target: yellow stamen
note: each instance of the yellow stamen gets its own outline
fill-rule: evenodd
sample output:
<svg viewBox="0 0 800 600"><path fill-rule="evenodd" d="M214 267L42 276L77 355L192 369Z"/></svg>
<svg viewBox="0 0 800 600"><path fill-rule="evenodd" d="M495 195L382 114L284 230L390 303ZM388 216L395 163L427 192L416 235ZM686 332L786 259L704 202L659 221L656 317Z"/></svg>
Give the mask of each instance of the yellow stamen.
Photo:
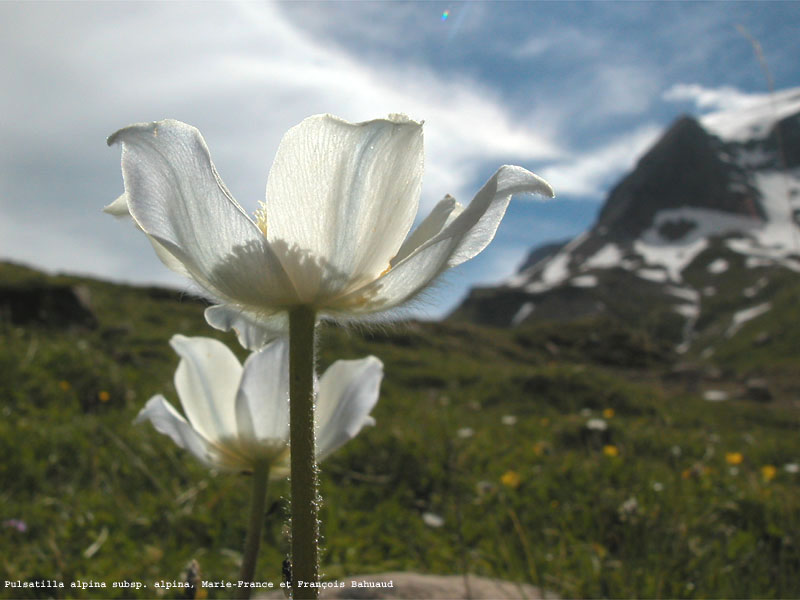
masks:
<svg viewBox="0 0 800 600"><path fill-rule="evenodd" d="M255 212L256 224L261 231L264 236L267 237L267 208L266 203L260 202L259 207Z"/></svg>

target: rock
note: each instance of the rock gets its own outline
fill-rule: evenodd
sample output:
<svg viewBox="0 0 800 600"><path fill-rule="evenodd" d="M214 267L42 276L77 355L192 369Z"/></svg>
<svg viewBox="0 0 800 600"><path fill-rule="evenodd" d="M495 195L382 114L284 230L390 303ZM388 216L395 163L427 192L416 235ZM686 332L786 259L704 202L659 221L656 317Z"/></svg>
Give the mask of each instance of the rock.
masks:
<svg viewBox="0 0 800 600"><path fill-rule="evenodd" d="M395 572L375 575L344 577L337 581L346 583L345 587L322 589L320 596L321 600L336 599L412 599L417 600L440 599L489 599L498 600L517 599L540 600L544 599L559 600L556 595L531 585L512 582L471 575L455 575L447 576L402 572ZM283 592L279 590L260 597L266 599L285 599ZM392 587L353 587L353 581L366 586L391 583Z"/></svg>
<svg viewBox="0 0 800 600"><path fill-rule="evenodd" d="M635 237L651 225L655 214L662 210L685 206L717 210L749 217L755 212L758 217L764 218L763 209L753 201L756 191L743 183L740 188L732 189L730 181L746 181L741 169L721 158L720 143L714 136L705 131L695 119L685 116L676 121L657 143L640 159L635 169L612 190L599 215L598 226L604 226L615 239ZM683 234L687 231L683 224Z"/></svg>
<svg viewBox="0 0 800 600"><path fill-rule="evenodd" d="M97 327L97 320L89 302L90 294L88 288L81 286L55 285L36 282L21 286L0 284L0 318L10 321L14 325L28 325L35 324L61 328L79 327L92 328Z"/></svg>
<svg viewBox="0 0 800 600"><path fill-rule="evenodd" d="M765 379L757 378L750 378L745 384L744 397L749 400L759 402L772 402L773 396Z"/></svg>

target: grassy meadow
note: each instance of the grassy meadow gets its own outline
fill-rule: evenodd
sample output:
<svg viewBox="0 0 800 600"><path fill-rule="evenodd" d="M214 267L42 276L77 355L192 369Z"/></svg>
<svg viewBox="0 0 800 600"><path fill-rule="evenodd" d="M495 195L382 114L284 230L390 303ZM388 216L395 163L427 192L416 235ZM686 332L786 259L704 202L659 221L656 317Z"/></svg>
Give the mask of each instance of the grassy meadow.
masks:
<svg viewBox="0 0 800 600"><path fill-rule="evenodd" d="M323 570L327 579L397 570L454 575L466 572L539 585L564 597L800 597L800 419L790 365L783 364L783 386L772 402L703 400L702 389L670 376L675 356L645 335L595 320L567 327L541 326L516 332L456 323L409 323L371 332L322 327L319 365L373 353L384 361L386 372L380 401L373 414L377 422L321 465ZM153 582L180 580L187 563L196 559L206 580L237 580L250 494L248 476L211 473L149 426L131 423L148 398L159 391L178 406L172 379L178 360L167 342L173 333L216 336L244 357L233 336L214 331L204 323L201 303L188 296L76 278L45 276L14 265L0 265L1 286L80 285L87 292L98 326L91 328L45 323L16 324L0 312L0 565L6 581L64 580L66 589L2 587L0 597L180 597L180 591L153 588ZM288 484L273 483L257 574L262 580L281 581L281 563L287 553ZM720 348L727 365L720 384L731 386L750 374L733 370L737 363ZM140 592L110 588L112 581L142 581L150 587ZM109 588L70 589L71 581L106 581ZM230 597L225 590L208 589L207 598Z"/></svg>

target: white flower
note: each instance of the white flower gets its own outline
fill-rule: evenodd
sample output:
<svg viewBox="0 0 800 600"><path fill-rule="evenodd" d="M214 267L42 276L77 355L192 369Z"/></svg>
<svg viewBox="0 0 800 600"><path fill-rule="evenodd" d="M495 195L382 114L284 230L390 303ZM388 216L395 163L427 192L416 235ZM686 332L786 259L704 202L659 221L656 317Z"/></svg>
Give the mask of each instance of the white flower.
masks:
<svg viewBox="0 0 800 600"><path fill-rule="evenodd" d="M210 308L206 317L214 327L238 330L241 342L252 348L261 346L271 334L247 331L252 326L277 330L285 328L286 310L303 304L324 316L347 319L360 318L397 307L415 297L441 273L479 254L492 240L513 193L554 194L546 181L518 166L501 166L466 208L447 195L409 236L417 212L423 168L422 124L399 115L355 125L326 114L306 119L285 133L267 179L266 200L252 219L234 199L217 173L200 132L187 124L172 120L128 126L109 137L109 144L122 143L123 195L105 209L114 215L130 214L168 267L190 278L222 305Z"/></svg>
<svg viewBox="0 0 800 600"><path fill-rule="evenodd" d="M602 432L607 430L608 428L607 422L603 419L599 418L592 418L587 421L585 427L590 430Z"/></svg>
<svg viewBox="0 0 800 600"><path fill-rule="evenodd" d="M256 462L265 461L271 464L270 477L277 478L288 475L289 439L289 393L288 342L278 340L251 354L242 366L232 352L221 342L210 338L176 335L169 341L181 359L173 379L186 419L161 395L153 396L139 414L135 422L149 420L157 431L168 436L179 446L189 451L209 467L235 471L250 471ZM332 364L319 380L316 416L317 459L321 460L358 434L363 426L375 424L369 413L376 404L383 372L381 360L371 356L360 360L340 360Z"/></svg>
<svg viewBox="0 0 800 600"><path fill-rule="evenodd" d="M517 422L518 418L514 415L503 415L501 419L502 424L508 426L514 426Z"/></svg>
<svg viewBox="0 0 800 600"><path fill-rule="evenodd" d="M637 499L634 497L630 497L621 504L618 508L618 514L621 520L625 521L639 514L639 505Z"/></svg>
<svg viewBox="0 0 800 600"><path fill-rule="evenodd" d="M445 519L441 516L437 514L430 512L426 512L422 514L423 522L428 526L434 528L438 528L442 527L445 523Z"/></svg>

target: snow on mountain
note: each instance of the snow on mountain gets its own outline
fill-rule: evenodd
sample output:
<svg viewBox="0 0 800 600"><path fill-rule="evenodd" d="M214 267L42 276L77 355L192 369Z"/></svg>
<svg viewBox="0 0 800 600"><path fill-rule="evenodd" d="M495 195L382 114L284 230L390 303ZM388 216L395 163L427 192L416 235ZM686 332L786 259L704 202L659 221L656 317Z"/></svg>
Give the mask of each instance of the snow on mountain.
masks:
<svg viewBox="0 0 800 600"><path fill-rule="evenodd" d="M593 228L571 241L534 250L518 273L500 287L474 290L454 316L513 327L532 319L565 319L617 310L621 319L646 301L682 319L681 348L688 348L695 325L702 317L705 303L718 300L720 278L733 277L741 268L754 273L776 268L800 271L800 88L778 92L732 110L710 114L698 119L683 117L677 120L610 192ZM728 330L733 336L746 321L762 314L764 302L753 313L752 302L739 308ZM760 294L759 276L747 282L739 296L746 302L747 289Z"/></svg>

